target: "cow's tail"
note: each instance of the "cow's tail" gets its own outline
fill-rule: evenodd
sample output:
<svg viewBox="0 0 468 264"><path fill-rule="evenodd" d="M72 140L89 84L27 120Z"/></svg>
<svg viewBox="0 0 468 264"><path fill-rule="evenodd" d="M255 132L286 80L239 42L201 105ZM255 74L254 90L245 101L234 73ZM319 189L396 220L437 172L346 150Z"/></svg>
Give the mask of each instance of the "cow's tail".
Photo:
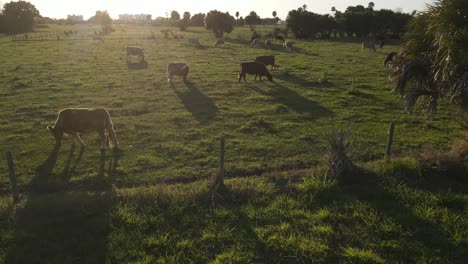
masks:
<svg viewBox="0 0 468 264"><path fill-rule="evenodd" d="M111 118L109 114L107 116L106 127L107 131L108 130L107 142L109 142L109 137L112 142L112 143L115 148L119 148L119 145L114 128L113 127L113 123Z"/></svg>

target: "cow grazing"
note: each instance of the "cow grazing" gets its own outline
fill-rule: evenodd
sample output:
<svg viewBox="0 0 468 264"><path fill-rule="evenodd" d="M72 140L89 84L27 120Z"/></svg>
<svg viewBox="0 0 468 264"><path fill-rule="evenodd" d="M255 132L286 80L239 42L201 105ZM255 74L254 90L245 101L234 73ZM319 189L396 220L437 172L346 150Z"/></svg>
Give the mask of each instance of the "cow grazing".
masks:
<svg viewBox="0 0 468 264"><path fill-rule="evenodd" d="M132 46L128 46L126 49L126 55L127 63L130 62L130 56L132 55L137 56L140 62L144 62L145 58L143 49L141 48L136 47Z"/></svg>
<svg viewBox="0 0 468 264"><path fill-rule="evenodd" d="M259 76L261 81L263 76L267 77L269 81L273 81L272 75L269 72L266 67L264 63L256 62L246 62L240 64L240 72L238 76L239 80L239 84L242 78L243 78L245 83L246 81L246 74L252 75L256 75L255 76L254 80L256 80L257 76Z"/></svg>
<svg viewBox="0 0 468 264"><path fill-rule="evenodd" d="M261 39L257 38L253 40L251 44L251 47L254 48L258 46L259 44L260 46L260 40Z"/></svg>
<svg viewBox="0 0 468 264"><path fill-rule="evenodd" d="M187 39L187 45L201 45L198 39L196 38L191 38Z"/></svg>
<svg viewBox="0 0 468 264"><path fill-rule="evenodd" d="M383 49L385 44L384 41L381 41L379 46L381 50L382 49Z"/></svg>
<svg viewBox="0 0 468 264"><path fill-rule="evenodd" d="M285 47L288 52L292 52L293 47L293 43L289 41L284 43L283 42L284 49Z"/></svg>
<svg viewBox="0 0 468 264"><path fill-rule="evenodd" d="M259 62L265 64L266 66L271 65L272 67L272 71L275 67L275 56L258 56L255 61L255 62Z"/></svg>
<svg viewBox="0 0 468 264"><path fill-rule="evenodd" d="M214 46L215 47L217 47L223 45L223 47L225 42L224 38L219 38Z"/></svg>
<svg viewBox="0 0 468 264"><path fill-rule="evenodd" d="M171 87L174 87L172 80L172 77L175 76L183 76L184 83L187 82L188 72L189 74L189 68L188 64L184 63L171 63L167 65L168 79L169 83L170 81Z"/></svg>
<svg viewBox="0 0 468 264"><path fill-rule="evenodd" d="M64 134L65 133L70 135L80 142L83 147L85 146L84 141L80 138L79 133L83 133L98 132L101 139L101 149L105 149L109 142L109 136L115 148L119 148L119 143L118 143L111 118L107 110L102 108L97 109L79 108L67 108L59 112L58 117L54 125L51 124L46 127L51 132L55 139L57 144L60 145ZM108 134L106 138L105 130L107 130Z"/></svg>
<svg viewBox="0 0 468 264"><path fill-rule="evenodd" d="M283 36L277 35L279 36L275 36L275 41L277 41L275 42L280 41L284 43L285 42L285 38Z"/></svg>
<svg viewBox="0 0 468 264"><path fill-rule="evenodd" d="M363 42L362 43L362 52L367 49L372 50L375 52L376 52L375 43L371 41L365 41Z"/></svg>
<svg viewBox="0 0 468 264"><path fill-rule="evenodd" d="M265 42L265 46L269 48L269 46L270 48L272 44L272 40L271 39L267 39Z"/></svg>

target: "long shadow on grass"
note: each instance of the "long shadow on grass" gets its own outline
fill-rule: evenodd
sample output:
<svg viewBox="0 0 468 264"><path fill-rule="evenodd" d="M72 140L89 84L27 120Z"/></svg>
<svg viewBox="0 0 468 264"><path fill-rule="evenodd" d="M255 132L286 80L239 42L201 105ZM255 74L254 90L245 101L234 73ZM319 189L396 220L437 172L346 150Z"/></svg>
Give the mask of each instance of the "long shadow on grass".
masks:
<svg viewBox="0 0 468 264"><path fill-rule="evenodd" d="M317 102L313 101L302 96L296 92L278 83L274 83L269 91L265 91L255 86L247 85L250 89L259 93L266 96L271 96L273 100L286 106L296 112L303 114L307 114L310 118L315 119L332 115L333 113L327 108L322 106Z"/></svg>
<svg viewBox="0 0 468 264"><path fill-rule="evenodd" d="M138 63L131 62L127 62L127 68L133 70L137 70L146 69L148 68L148 64L147 61L144 61L140 62L136 62Z"/></svg>
<svg viewBox="0 0 468 264"><path fill-rule="evenodd" d="M367 231L362 234L357 233L348 236L347 245L340 241L335 241L335 245L350 246L354 247L371 243L383 245L386 241L394 241L400 246L387 248L381 247L379 254L387 259L403 263L412 263L420 261L430 255L432 260L438 259L451 263L462 263L466 257L466 249L462 247L460 243L455 243L451 237L450 230L446 230L442 224L430 222L415 214L413 208L422 195L432 197L433 193L427 191L423 194L412 191L413 187L407 185L402 182L389 184L385 186L377 180L380 176L362 170L359 175L364 175L353 184L343 184L339 190L340 194L347 197L342 205L349 207L350 203L349 199L365 203L375 208L381 218L392 222L394 226L401 226L403 233L382 229L378 222L367 222L365 217L349 223L351 226L347 227L343 226L343 231L348 232L348 228ZM376 234L372 237L368 237L369 232ZM399 191L399 189L405 189L410 191ZM337 259L330 259L332 263ZM427 208L433 213L432 208Z"/></svg>
<svg viewBox="0 0 468 264"><path fill-rule="evenodd" d="M59 155L60 146L55 146L46 159L36 170L36 174L26 203L22 208L18 208L16 214L16 227L12 244L7 250L6 263L105 263L107 258L107 236L109 232L109 217L110 211L113 207L112 200L111 184L104 186L97 192L87 191L64 191L60 188L68 190L70 177L80 161L83 154L81 149L79 156L75 159L75 147L72 146L66 158L63 171L54 175L53 171L56 166Z"/></svg>
<svg viewBox="0 0 468 264"><path fill-rule="evenodd" d="M213 101L213 100L204 94L192 83L189 81L185 83L187 90L180 90L173 88L176 94L184 105L185 107L193 116L198 122L203 123L213 120L216 116L218 112L218 108Z"/></svg>

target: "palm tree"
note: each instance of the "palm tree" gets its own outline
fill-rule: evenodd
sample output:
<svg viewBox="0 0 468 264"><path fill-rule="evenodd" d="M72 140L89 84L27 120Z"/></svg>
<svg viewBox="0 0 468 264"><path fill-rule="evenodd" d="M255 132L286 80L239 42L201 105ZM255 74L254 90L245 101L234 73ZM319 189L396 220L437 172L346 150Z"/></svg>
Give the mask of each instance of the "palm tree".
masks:
<svg viewBox="0 0 468 264"><path fill-rule="evenodd" d="M468 102L468 24L468 6L465 0L437 0L434 5L428 6L428 10L416 16L411 22L406 33L398 55L391 64L390 71L390 78L396 82L395 90L406 97L407 108L409 112L417 102L423 102L424 111L435 112L440 97L447 97L452 102L466 106Z"/></svg>

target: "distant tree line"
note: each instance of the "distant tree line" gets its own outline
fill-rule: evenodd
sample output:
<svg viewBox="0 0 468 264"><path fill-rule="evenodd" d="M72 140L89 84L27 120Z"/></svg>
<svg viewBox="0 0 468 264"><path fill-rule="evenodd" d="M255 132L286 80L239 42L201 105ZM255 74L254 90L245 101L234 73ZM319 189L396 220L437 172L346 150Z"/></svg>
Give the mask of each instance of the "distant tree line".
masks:
<svg viewBox="0 0 468 264"><path fill-rule="evenodd" d="M354 6L350 6L343 12L337 10L333 7L334 16L318 14L308 11L306 6L290 11L286 20L287 28L298 38L303 38L328 37L333 36L338 37L355 37L359 38L373 36L378 39L382 39L386 37L396 38L400 38L404 32L406 26L416 13L408 14L385 9L374 10L375 4L371 1L367 7L360 5Z"/></svg>

